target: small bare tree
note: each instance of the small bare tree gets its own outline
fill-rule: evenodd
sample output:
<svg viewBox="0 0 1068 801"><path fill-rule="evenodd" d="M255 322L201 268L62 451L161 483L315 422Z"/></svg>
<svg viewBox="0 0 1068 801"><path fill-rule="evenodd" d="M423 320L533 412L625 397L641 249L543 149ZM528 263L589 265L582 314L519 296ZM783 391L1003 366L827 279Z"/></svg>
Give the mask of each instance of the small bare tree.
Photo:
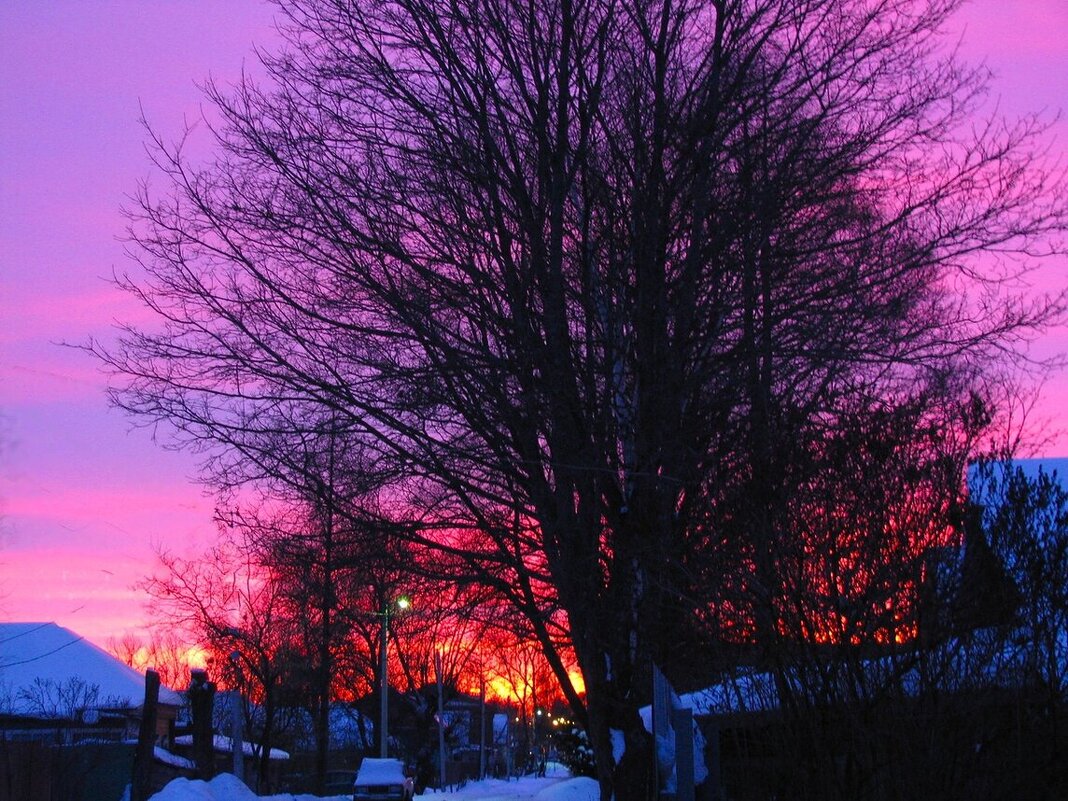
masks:
<svg viewBox="0 0 1068 801"><path fill-rule="evenodd" d="M107 649L110 653L124 663L142 673L149 668L155 669L160 676L161 683L166 687L173 689L182 689L187 683L193 662L199 661L199 654L190 654L190 644L175 631L165 630L161 631L152 631L144 638L132 633L127 633L118 638L108 638Z"/></svg>
<svg viewBox="0 0 1068 801"><path fill-rule="evenodd" d="M159 623L188 634L207 652L210 666L218 680L241 692L243 698L259 705L261 712L258 718L261 751L257 773L258 785L267 786L270 751L277 721L280 686L290 669L291 644L296 638L293 619L285 614L278 583L266 568L251 559L248 552L236 540L225 538L200 558L187 559L164 551L158 555L162 571L143 581L140 586L151 596L150 613ZM246 708L246 731L252 731L251 711Z"/></svg>
<svg viewBox="0 0 1068 801"><path fill-rule="evenodd" d="M98 684L88 682L78 676L74 676L60 682L50 678L35 678L31 684L19 689L16 697L27 709L31 715L44 718L56 718L76 721L85 710L110 705L121 706L113 699L101 698Z"/></svg>

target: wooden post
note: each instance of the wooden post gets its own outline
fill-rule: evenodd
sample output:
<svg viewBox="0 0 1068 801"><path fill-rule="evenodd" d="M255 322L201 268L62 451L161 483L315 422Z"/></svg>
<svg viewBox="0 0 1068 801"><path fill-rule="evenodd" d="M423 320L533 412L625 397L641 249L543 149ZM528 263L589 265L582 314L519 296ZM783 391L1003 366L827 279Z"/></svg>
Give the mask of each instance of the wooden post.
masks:
<svg viewBox="0 0 1068 801"><path fill-rule="evenodd" d="M159 674L150 668L145 674L145 692L137 746L133 764L130 801L147 801L151 792L151 780L156 736L158 701L160 682Z"/></svg>
<svg viewBox="0 0 1068 801"><path fill-rule="evenodd" d="M191 672L191 683L189 689L189 697L192 715L193 759L199 779L210 780L215 774L214 751L214 737L212 725L212 715L215 690L215 685L207 680L207 672L198 668Z"/></svg>

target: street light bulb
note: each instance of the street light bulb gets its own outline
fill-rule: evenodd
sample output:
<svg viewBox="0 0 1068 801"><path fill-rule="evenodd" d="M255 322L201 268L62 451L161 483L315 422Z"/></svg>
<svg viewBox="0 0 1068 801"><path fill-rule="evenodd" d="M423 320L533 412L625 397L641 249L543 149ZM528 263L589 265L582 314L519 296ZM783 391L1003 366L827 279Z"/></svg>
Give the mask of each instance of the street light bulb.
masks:
<svg viewBox="0 0 1068 801"><path fill-rule="evenodd" d="M407 596L400 596L396 601L396 605L398 609L403 611L409 609L411 606L411 599Z"/></svg>

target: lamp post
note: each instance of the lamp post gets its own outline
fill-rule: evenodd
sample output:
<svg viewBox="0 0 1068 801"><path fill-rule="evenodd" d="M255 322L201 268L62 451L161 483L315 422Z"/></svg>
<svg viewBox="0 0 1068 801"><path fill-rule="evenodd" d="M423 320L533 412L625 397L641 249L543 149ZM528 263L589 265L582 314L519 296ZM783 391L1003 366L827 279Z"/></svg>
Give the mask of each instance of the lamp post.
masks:
<svg viewBox="0 0 1068 801"><path fill-rule="evenodd" d="M380 703L380 757L385 759L388 755L388 661L387 657L388 639L388 630L391 607L394 603L399 612L410 608L411 602L409 597L402 595L392 603L386 603L381 614L380 651L380 674L381 678Z"/></svg>

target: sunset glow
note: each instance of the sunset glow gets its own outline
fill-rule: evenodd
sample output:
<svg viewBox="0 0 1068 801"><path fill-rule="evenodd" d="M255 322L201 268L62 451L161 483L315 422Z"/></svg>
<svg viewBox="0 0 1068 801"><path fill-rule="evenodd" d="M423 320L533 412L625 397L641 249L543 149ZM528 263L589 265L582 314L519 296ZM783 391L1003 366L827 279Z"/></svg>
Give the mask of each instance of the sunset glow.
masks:
<svg viewBox="0 0 1068 801"><path fill-rule="evenodd" d="M102 646L125 633L145 634L144 594L131 588L154 569L154 545L197 551L215 539L214 504L191 479L197 474L197 457L161 449L167 433L137 429L107 405L105 380L87 356L58 343L83 343L89 336L111 339L114 320L139 321L144 313L103 279L131 267L120 242L126 223L119 210L148 170L138 118L142 112L173 139L204 107L196 84L211 74L223 85L254 65L251 44L271 49L273 8L256 0L199 0L170 4L113 0L100 3L8 3L0 7L0 75L5 89L0 110L0 294L4 321L0 342L0 618L14 621L53 620ZM1036 110L1051 112L1068 103L1068 5L1061 0L1000 2L977 0L964 8L961 25L965 55L991 65L1002 108L1014 115ZM804 580L825 590L826 599L862 594L870 578L846 533L839 536L834 564L808 561ZM1068 376L1052 375L1033 414L1042 456L1068 454L1064 409L1068 409ZM873 631L876 641L906 641L918 633L910 612L918 589L905 581L884 601L891 624ZM799 625L817 643L856 638L857 619L822 606L806 610ZM491 697L522 704L545 689L524 676L508 677L502 671L486 682ZM1068 262L1062 259L1046 264L1032 276L1034 291L1057 292L1068 286ZM742 639L753 636L747 609L728 600L715 614ZM1068 328L1061 325L1035 341L1032 353L1047 358L1067 349ZM941 529L909 549L909 559L948 542ZM203 667L208 654L192 646L179 656L184 663ZM1068 121L1056 124L1056 151L1068 152ZM190 148L203 143L203 124L192 136ZM572 669L572 684L582 693L581 675Z"/></svg>

